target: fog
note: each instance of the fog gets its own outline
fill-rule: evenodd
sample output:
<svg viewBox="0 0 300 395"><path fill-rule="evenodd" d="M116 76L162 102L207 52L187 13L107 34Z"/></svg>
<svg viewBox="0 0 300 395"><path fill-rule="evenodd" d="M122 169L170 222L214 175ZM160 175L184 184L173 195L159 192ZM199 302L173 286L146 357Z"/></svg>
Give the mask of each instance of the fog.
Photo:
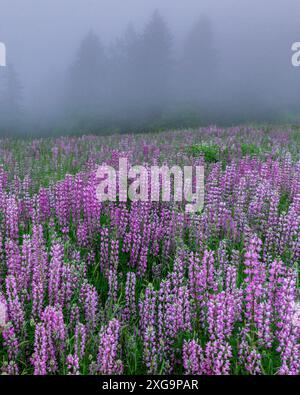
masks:
<svg viewBox="0 0 300 395"><path fill-rule="evenodd" d="M0 135L27 134L45 134L134 132L197 126L211 124L228 125L249 122L300 123L300 68L291 66L292 44L300 39L300 0L69 0L0 0L0 42L5 43L7 54L7 67L0 67Z"/></svg>

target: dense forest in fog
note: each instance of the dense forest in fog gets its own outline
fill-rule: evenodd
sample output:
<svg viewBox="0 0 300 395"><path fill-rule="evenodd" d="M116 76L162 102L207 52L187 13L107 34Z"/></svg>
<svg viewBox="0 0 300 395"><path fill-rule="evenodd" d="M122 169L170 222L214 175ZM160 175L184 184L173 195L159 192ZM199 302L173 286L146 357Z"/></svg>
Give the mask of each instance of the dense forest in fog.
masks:
<svg viewBox="0 0 300 395"><path fill-rule="evenodd" d="M157 130L168 128L190 127L212 123L231 124L246 122L297 122L299 117L298 104L300 93L295 84L296 71L290 64L288 40L280 42L286 46L286 57L282 63L275 61L273 55L281 45L265 47L259 44L257 48L242 45L236 49L234 62L232 53L226 53L228 63L220 53L219 38L215 32L215 28L209 16L202 14L189 26L180 46L177 42L163 15L157 10L150 15L146 24L138 29L131 23L120 37L106 44L94 30L89 30L78 45L73 57L63 71L52 75L50 79L40 83L40 93L36 99L37 104L33 109L24 99L26 91L17 65L9 61L7 67L0 67L0 135L24 132L32 134L54 133L102 133ZM243 55L248 53L247 61L243 62Z"/></svg>

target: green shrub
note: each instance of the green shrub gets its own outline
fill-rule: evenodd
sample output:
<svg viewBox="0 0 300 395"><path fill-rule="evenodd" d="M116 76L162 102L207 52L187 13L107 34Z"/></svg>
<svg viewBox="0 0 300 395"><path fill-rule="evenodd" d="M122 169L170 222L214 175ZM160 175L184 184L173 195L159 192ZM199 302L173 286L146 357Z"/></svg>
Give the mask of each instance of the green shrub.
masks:
<svg viewBox="0 0 300 395"><path fill-rule="evenodd" d="M203 155L205 159L206 162L213 163L218 162L220 159L220 148L216 145L203 145L199 144L201 145L193 145L189 147L188 148L188 153L194 156L198 156Z"/></svg>
<svg viewBox="0 0 300 395"><path fill-rule="evenodd" d="M242 143L241 146L241 151L243 156L247 156L248 155L252 156L257 155L261 152L259 147L254 144L250 144Z"/></svg>

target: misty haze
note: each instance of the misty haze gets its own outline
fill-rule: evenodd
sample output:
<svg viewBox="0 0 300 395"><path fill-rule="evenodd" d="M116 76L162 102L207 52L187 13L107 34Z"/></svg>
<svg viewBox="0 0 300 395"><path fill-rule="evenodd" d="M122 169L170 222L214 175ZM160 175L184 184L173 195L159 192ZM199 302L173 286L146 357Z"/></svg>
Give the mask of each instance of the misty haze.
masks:
<svg viewBox="0 0 300 395"><path fill-rule="evenodd" d="M176 1L100 0L42 0L0 0L0 39L7 47L7 68L0 67L0 128L2 136L19 133L44 134L132 132L215 124L228 125L248 122L299 123L300 70L291 65L291 45L300 39L299 23L300 5L296 0L283 1L233 0Z"/></svg>

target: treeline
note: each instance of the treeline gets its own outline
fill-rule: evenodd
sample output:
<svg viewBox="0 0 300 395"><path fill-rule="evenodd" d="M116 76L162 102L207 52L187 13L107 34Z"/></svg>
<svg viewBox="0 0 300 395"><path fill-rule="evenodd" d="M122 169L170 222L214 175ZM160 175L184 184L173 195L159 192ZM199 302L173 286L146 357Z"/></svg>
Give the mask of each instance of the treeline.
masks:
<svg viewBox="0 0 300 395"><path fill-rule="evenodd" d="M68 74L65 102L67 106L65 116L72 130L85 128L127 131L169 127L180 127L184 123L198 122L197 115L204 115L216 98L217 74L217 53L209 20L203 17L194 25L185 42L182 53L175 58L174 39L159 11L155 11L148 23L141 32L137 32L133 26L129 26L121 37L106 50L98 37L93 31L88 33L81 43L74 62Z"/></svg>

